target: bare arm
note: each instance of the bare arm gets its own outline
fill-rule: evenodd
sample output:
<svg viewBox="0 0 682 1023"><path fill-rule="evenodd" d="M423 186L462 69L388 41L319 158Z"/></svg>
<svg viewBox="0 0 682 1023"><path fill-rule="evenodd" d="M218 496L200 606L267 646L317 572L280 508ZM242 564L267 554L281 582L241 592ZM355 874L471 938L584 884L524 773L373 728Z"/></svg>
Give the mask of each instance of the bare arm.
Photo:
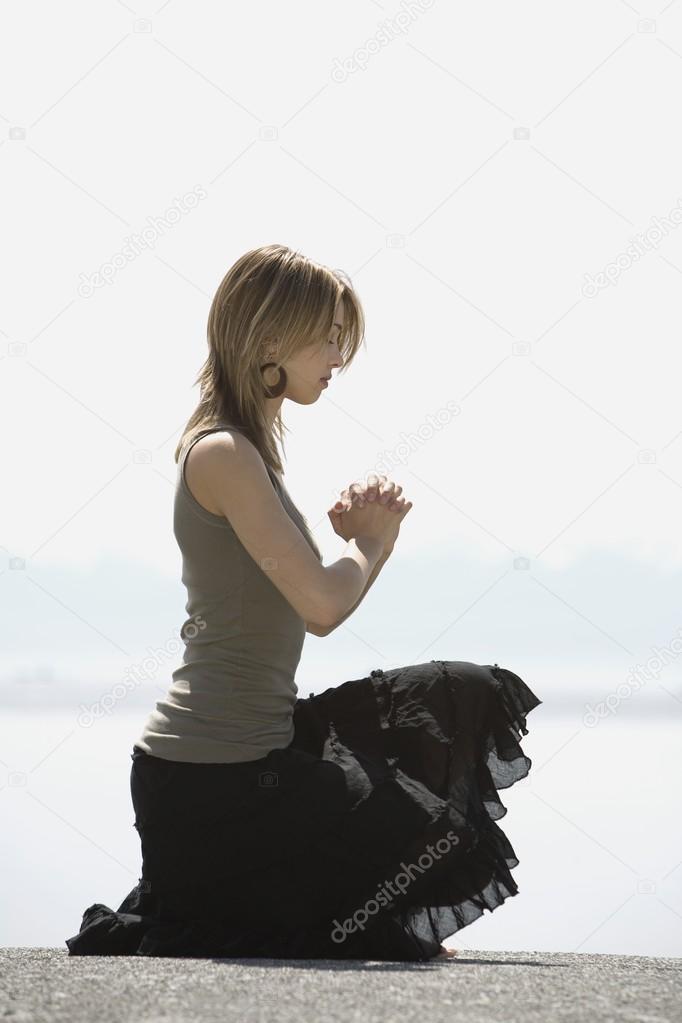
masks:
<svg viewBox="0 0 682 1023"><path fill-rule="evenodd" d="M392 552L392 548L384 551L376 563L370 574L363 590L358 598L349 610L335 621L333 625L324 628L308 622L307 631L317 636L324 637L328 635L348 618L358 607L373 584L387 560Z"/></svg>
<svg viewBox="0 0 682 1023"><path fill-rule="evenodd" d="M248 439L237 432L226 430L201 437L187 454L214 503L231 525L242 545L301 617L325 629L349 609L362 591L383 550L383 542L374 536L360 536L349 540L340 558L328 567L322 566L315 554L285 510L268 476L260 454Z"/></svg>

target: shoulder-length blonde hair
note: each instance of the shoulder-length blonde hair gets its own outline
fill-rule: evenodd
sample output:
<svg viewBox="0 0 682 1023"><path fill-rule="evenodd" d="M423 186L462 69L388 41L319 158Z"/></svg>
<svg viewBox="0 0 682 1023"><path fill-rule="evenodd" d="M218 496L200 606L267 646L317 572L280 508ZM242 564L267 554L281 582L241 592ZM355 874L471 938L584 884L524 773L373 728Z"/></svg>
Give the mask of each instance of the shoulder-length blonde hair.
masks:
<svg viewBox="0 0 682 1023"><path fill-rule="evenodd" d="M341 297L344 309L344 326L339 338L339 348L343 363L341 373L349 366L364 340L365 322L362 306L346 273L317 263L285 245L271 244L248 251L236 261L223 278L213 299L207 323L208 356L194 383L200 383L200 400L184 429L175 451L176 463L185 445L205 429L222 424L233 425L246 434L259 451L266 465L278 475L283 475L283 467L277 446L278 440L283 450L285 428L280 407L271 428L265 416L264 380L261 372L270 343L279 342L275 368L303 348L316 343L326 345L332 327L335 308Z"/></svg>

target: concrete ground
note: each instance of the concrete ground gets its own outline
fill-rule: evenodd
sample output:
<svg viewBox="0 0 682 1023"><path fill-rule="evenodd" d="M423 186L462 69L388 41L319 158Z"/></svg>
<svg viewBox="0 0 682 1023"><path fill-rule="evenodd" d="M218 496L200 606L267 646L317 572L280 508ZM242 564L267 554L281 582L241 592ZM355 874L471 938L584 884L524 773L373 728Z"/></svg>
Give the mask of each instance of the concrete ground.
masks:
<svg viewBox="0 0 682 1023"><path fill-rule="evenodd" d="M250 1023L257 1020L278 1023L447 1023L556 1023L560 1021L663 1023L682 1020L682 959L604 955L461 951L454 960L422 963L245 959L217 960L128 957L70 957L65 949L23 947L0 949L0 1019L5 1023L38 1023L60 1021L71 1023L181 1023Z"/></svg>

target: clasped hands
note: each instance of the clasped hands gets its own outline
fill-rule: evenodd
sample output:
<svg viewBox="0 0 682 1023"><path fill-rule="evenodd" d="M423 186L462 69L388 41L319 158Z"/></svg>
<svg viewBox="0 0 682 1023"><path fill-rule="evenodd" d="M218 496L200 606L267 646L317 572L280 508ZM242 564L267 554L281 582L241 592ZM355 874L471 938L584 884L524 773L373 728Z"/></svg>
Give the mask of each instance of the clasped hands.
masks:
<svg viewBox="0 0 682 1023"><path fill-rule="evenodd" d="M357 516L356 511L365 508L368 503L376 502L383 505L392 518L384 532L383 547L383 554L390 554L397 538L402 521L413 505L402 496L402 487L389 479L385 474L370 473L366 482L355 481L342 491L340 499L327 513L334 531L346 541L358 535Z"/></svg>

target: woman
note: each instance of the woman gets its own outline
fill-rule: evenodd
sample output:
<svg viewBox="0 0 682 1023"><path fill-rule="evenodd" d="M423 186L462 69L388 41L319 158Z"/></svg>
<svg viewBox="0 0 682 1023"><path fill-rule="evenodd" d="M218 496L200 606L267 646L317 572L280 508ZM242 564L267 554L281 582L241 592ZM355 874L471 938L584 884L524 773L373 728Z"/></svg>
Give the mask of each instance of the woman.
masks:
<svg viewBox="0 0 682 1023"><path fill-rule="evenodd" d="M338 561L325 567L308 525L287 491L275 438L283 442L283 398L308 406L317 400L334 368L348 367L365 336L362 307L345 274L317 264L283 245L270 245L246 253L228 272L214 297L208 321L208 357L200 374L201 398L178 444L173 530L182 553L188 616L182 627L185 653L166 696L149 716L131 754L131 794L142 855L141 877L116 911L98 902L85 910L78 935L65 940L70 954L425 960L449 956L440 942L519 891L509 871L520 862L496 820L506 813L497 791L525 776L532 764L519 745L528 713L541 702L518 676L501 666L438 660L373 672L302 699L294 680L306 632L325 637L355 610L390 554L412 504L401 496L402 488L383 476L347 487L328 517L347 545Z"/></svg>

